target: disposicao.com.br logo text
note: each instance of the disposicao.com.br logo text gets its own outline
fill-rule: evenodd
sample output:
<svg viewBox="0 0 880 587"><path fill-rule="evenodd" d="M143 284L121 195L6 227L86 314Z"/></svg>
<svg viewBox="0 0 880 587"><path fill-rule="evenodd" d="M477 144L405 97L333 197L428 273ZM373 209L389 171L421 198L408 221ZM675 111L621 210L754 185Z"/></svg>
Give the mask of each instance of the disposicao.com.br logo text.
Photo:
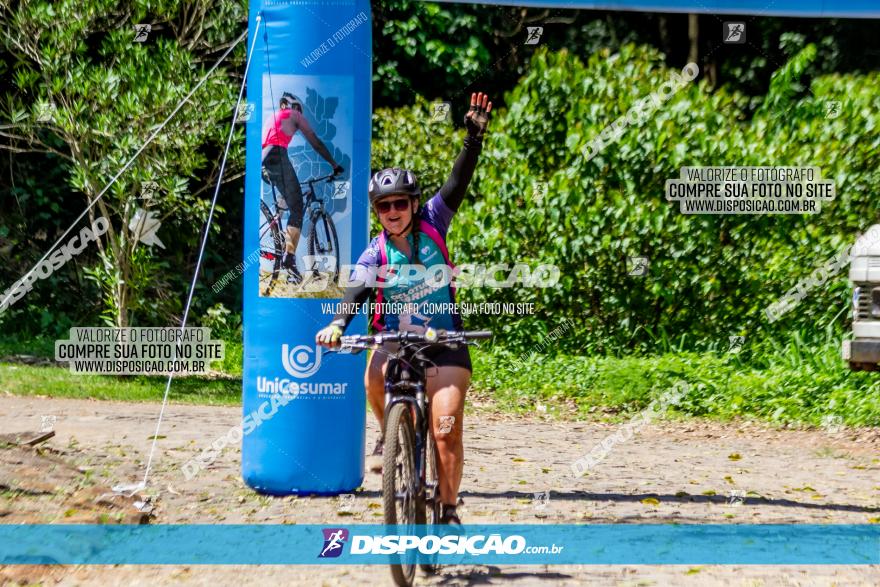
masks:
<svg viewBox="0 0 880 587"><path fill-rule="evenodd" d="M564 547L555 545L529 546L522 535L512 535L503 537L499 534L481 535L448 535L442 536L429 534L424 536L414 535L351 535L350 540L350 555L400 555L417 553L423 555L487 555L560 554Z"/></svg>

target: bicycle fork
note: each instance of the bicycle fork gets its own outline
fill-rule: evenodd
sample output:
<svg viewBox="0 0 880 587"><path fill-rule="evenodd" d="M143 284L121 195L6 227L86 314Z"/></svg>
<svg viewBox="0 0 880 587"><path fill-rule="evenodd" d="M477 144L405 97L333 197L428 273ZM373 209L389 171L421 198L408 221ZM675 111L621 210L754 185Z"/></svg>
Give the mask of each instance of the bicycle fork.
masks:
<svg viewBox="0 0 880 587"><path fill-rule="evenodd" d="M431 424L427 421L429 408L423 383L410 383L406 386L416 389L415 397L407 395L395 395L391 389L392 385L386 385L383 427L388 418L388 414L393 406L399 403L409 404L414 421L416 464L416 477L419 481L418 493L423 497L434 499L433 495L427 495L428 490L427 483L427 445L429 432L427 427Z"/></svg>

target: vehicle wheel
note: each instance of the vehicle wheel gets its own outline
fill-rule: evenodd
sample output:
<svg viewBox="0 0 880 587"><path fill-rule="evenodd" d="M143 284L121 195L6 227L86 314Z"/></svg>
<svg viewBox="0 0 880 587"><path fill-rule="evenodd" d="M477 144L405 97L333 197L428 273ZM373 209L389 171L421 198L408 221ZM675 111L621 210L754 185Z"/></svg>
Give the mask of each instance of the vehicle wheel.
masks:
<svg viewBox="0 0 880 587"><path fill-rule="evenodd" d="M385 437L383 459L383 495L384 517L386 524L412 526L417 523L417 509L419 501L416 491L417 485L415 461L415 437L410 407L405 402L392 406L385 423ZM410 587L414 579L416 564L391 564L391 573L395 583L402 587ZM402 557L414 557L405 553Z"/></svg>
<svg viewBox="0 0 880 587"><path fill-rule="evenodd" d="M435 525L439 524L440 518L439 475L439 463L436 445L433 435L429 433L426 448L426 459L425 488L420 502L417 506L417 514L418 524L426 524ZM437 572L439 565L429 562L419 564L424 573L432 574Z"/></svg>
<svg viewBox="0 0 880 587"><path fill-rule="evenodd" d="M330 214L324 210L319 209L311 216L312 224L309 234L308 245L309 255L325 255L334 257L334 262L331 268L332 273L331 277L331 281L335 282L340 269L340 256L338 239L335 227ZM315 268L306 268L307 271L315 271Z"/></svg>
<svg viewBox="0 0 880 587"><path fill-rule="evenodd" d="M281 267L284 245L284 237L279 227L280 219L274 217L265 202L261 201L260 204L263 221L260 228L260 257L272 262L272 271L269 283L263 295L268 295L278 277Z"/></svg>

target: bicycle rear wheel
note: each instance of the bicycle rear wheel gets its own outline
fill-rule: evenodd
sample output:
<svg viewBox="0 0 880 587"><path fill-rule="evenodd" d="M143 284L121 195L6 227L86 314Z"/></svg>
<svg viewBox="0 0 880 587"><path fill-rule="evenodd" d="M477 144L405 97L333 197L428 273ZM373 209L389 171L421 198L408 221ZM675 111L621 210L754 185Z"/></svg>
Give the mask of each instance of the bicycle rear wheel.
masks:
<svg viewBox="0 0 880 587"><path fill-rule="evenodd" d="M415 457L415 436L410 407L405 403L399 403L392 406L385 423L385 437L383 459L383 499L385 523L411 526L417 523L417 509L419 502L417 491L418 480L416 476ZM391 566L392 577L397 585L403 587L411 587L415 573L416 564L396 564Z"/></svg>
<svg viewBox="0 0 880 587"><path fill-rule="evenodd" d="M260 257L267 260L272 264L272 270L268 285L263 295L268 295L278 277L281 268L282 258L284 247L284 237L279 227L280 219L275 217L265 202L261 200L260 205L263 221L260 227Z"/></svg>
<svg viewBox="0 0 880 587"><path fill-rule="evenodd" d="M312 224L309 233L308 245L309 255L333 256L334 260L330 268L332 272L331 279L334 282L339 272L340 256L338 239L335 227L330 214L323 209L319 209L311 215ZM305 270L315 271L313 266Z"/></svg>

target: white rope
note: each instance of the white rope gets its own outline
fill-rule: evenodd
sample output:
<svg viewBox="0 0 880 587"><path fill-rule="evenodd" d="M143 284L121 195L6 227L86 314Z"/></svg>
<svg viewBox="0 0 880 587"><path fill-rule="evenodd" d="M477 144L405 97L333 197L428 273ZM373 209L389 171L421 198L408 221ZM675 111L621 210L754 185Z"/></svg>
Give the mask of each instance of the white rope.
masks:
<svg viewBox="0 0 880 587"><path fill-rule="evenodd" d="M205 224L195 269L193 275L180 328L181 335L186 326L196 284L200 271L217 200L235 128L239 108L244 92L258 31L263 18L259 14L256 18L256 24L242 82L235 107L214 193L211 203L208 217ZM154 435L143 480L135 490L146 487L163 418L174 373L170 372L168 377L161 407ZM176 349L179 349L183 337L180 335Z"/></svg>

